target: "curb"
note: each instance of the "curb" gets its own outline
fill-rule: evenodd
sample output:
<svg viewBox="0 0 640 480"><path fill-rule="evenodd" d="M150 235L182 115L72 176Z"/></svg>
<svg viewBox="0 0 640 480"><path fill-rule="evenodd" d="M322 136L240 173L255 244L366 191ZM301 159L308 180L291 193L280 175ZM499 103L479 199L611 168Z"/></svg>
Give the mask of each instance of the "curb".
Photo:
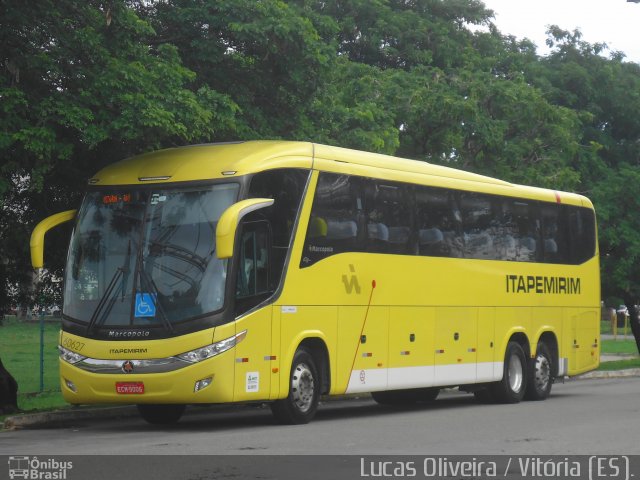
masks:
<svg viewBox="0 0 640 480"><path fill-rule="evenodd" d="M635 377L640 376L640 368L634 368L630 369L621 370L605 371L595 371L589 372L572 378L575 380L592 379L624 378L629 377Z"/></svg>
<svg viewBox="0 0 640 480"><path fill-rule="evenodd" d="M106 420L138 416L138 409L132 405L127 406L74 408L44 412L22 414L9 417L4 420L4 430L13 430L34 427L40 428L61 426L75 421L96 420ZM596 379L607 379L640 377L640 368L611 371L593 371L570 378L569 381L576 381ZM368 394L352 394L329 397L325 397L324 402L348 399L357 399ZM219 405L218 407L226 407L229 405Z"/></svg>

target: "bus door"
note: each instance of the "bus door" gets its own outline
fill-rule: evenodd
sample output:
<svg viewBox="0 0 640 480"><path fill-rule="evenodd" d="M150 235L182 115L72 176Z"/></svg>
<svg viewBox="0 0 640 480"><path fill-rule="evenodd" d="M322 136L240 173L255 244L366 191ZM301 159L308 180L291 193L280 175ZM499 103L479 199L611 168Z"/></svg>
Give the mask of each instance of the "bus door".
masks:
<svg viewBox="0 0 640 480"><path fill-rule="evenodd" d="M258 306L271 295L269 283L270 267L270 231L268 222L263 221L245 223L239 236L237 256L235 304L236 316L236 334L246 331L246 336L235 346L235 370L234 401L269 398L271 385L271 372L273 355L271 342L272 334L272 305Z"/></svg>

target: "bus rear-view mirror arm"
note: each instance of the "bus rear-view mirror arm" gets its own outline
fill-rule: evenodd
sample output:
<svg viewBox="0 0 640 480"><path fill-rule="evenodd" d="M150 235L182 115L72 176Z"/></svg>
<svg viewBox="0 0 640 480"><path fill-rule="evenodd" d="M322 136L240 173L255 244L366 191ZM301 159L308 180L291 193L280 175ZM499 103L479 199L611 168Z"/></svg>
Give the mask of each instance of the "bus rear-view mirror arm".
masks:
<svg viewBox="0 0 640 480"><path fill-rule="evenodd" d="M218 259L224 259L232 257L234 250L234 246L237 228L240 221L244 216L253 211L273 205L274 200L266 198L254 198L241 201L230 206L224 211L219 220L216 229L216 250Z"/></svg>
<svg viewBox="0 0 640 480"><path fill-rule="evenodd" d="M44 264L44 236L48 231L61 224L72 220L76 217L77 211L75 209L58 213L48 217L38 223L34 229L31 236L30 243L31 261L33 268L38 269L42 268Z"/></svg>

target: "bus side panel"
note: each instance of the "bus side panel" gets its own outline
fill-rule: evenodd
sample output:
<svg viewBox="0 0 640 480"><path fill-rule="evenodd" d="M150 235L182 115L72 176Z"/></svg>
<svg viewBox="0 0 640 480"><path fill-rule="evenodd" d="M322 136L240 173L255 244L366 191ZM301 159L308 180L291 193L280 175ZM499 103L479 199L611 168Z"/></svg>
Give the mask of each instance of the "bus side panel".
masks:
<svg viewBox="0 0 640 480"><path fill-rule="evenodd" d="M275 305L272 310L271 346L272 351L274 356L270 362L271 370L271 382L270 399L275 400L279 398L280 390L281 386L287 383L283 376L287 374L285 371L287 370L282 362L282 350L281 319L283 310L281 306ZM290 310L290 308L284 310Z"/></svg>
<svg viewBox="0 0 640 480"><path fill-rule="evenodd" d="M599 312L593 309L572 309L567 309L568 323L571 333L570 337L571 341L569 358L568 375L575 375L598 368L599 363L599 354L600 350L599 339Z"/></svg>
<svg viewBox="0 0 640 480"><path fill-rule="evenodd" d="M476 379L477 347L477 318L478 312L476 308L462 307L437 307L436 312L435 353L435 385L443 386L475 383Z"/></svg>
<svg viewBox="0 0 640 480"><path fill-rule="evenodd" d="M339 321L340 329L339 349L342 353L342 357L339 361L341 373L345 367L350 370L347 376L348 382L346 392L350 393L386 390L388 382L387 374L388 370L389 307L374 307L365 308L354 308L340 309ZM346 320L349 329L343 330L344 313L348 315Z"/></svg>
<svg viewBox="0 0 640 480"><path fill-rule="evenodd" d="M235 364L234 401L242 401L268 399L270 395L271 373L271 359L275 354L271 348L271 325L272 307L268 306L257 310L236 321L236 333L247 331L246 337L234 348Z"/></svg>
<svg viewBox="0 0 640 480"><path fill-rule="evenodd" d="M338 309L338 338L337 361L336 368L332 377L334 380L333 384L337 390L333 393L341 394L346 392L355 362L360 346L360 336L363 326L365 317L367 310L367 306L340 306Z"/></svg>
<svg viewBox="0 0 640 480"><path fill-rule="evenodd" d="M478 308L477 350L477 361L476 382L480 383L493 381L500 378L502 373L502 358L498 358L495 347L495 313L496 309L493 307Z"/></svg>
<svg viewBox="0 0 640 480"><path fill-rule="evenodd" d="M415 388L434 385L434 352L435 312L434 308L420 307L391 307L389 325L389 356L388 389Z"/></svg>

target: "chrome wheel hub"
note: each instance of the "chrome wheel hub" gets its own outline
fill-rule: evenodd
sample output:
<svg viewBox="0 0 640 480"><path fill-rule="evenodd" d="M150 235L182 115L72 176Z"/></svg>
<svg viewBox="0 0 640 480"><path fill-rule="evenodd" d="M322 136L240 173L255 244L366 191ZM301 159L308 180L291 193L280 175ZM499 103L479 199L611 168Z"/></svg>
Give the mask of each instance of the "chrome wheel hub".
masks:
<svg viewBox="0 0 640 480"><path fill-rule="evenodd" d="M545 391L548 387L551 380L551 370L549 361L547 357L539 354L536 358L535 369L535 383L537 391Z"/></svg>
<svg viewBox="0 0 640 480"><path fill-rule="evenodd" d="M524 370L523 365L519 356L515 355L511 355L509 362L508 370L509 382L510 389L514 392L520 392L523 385L524 374Z"/></svg>
<svg viewBox="0 0 640 480"><path fill-rule="evenodd" d="M304 413L310 409L313 403L315 387L315 383L312 372L306 364L300 362L296 367L292 377L291 384L292 399L298 410Z"/></svg>

